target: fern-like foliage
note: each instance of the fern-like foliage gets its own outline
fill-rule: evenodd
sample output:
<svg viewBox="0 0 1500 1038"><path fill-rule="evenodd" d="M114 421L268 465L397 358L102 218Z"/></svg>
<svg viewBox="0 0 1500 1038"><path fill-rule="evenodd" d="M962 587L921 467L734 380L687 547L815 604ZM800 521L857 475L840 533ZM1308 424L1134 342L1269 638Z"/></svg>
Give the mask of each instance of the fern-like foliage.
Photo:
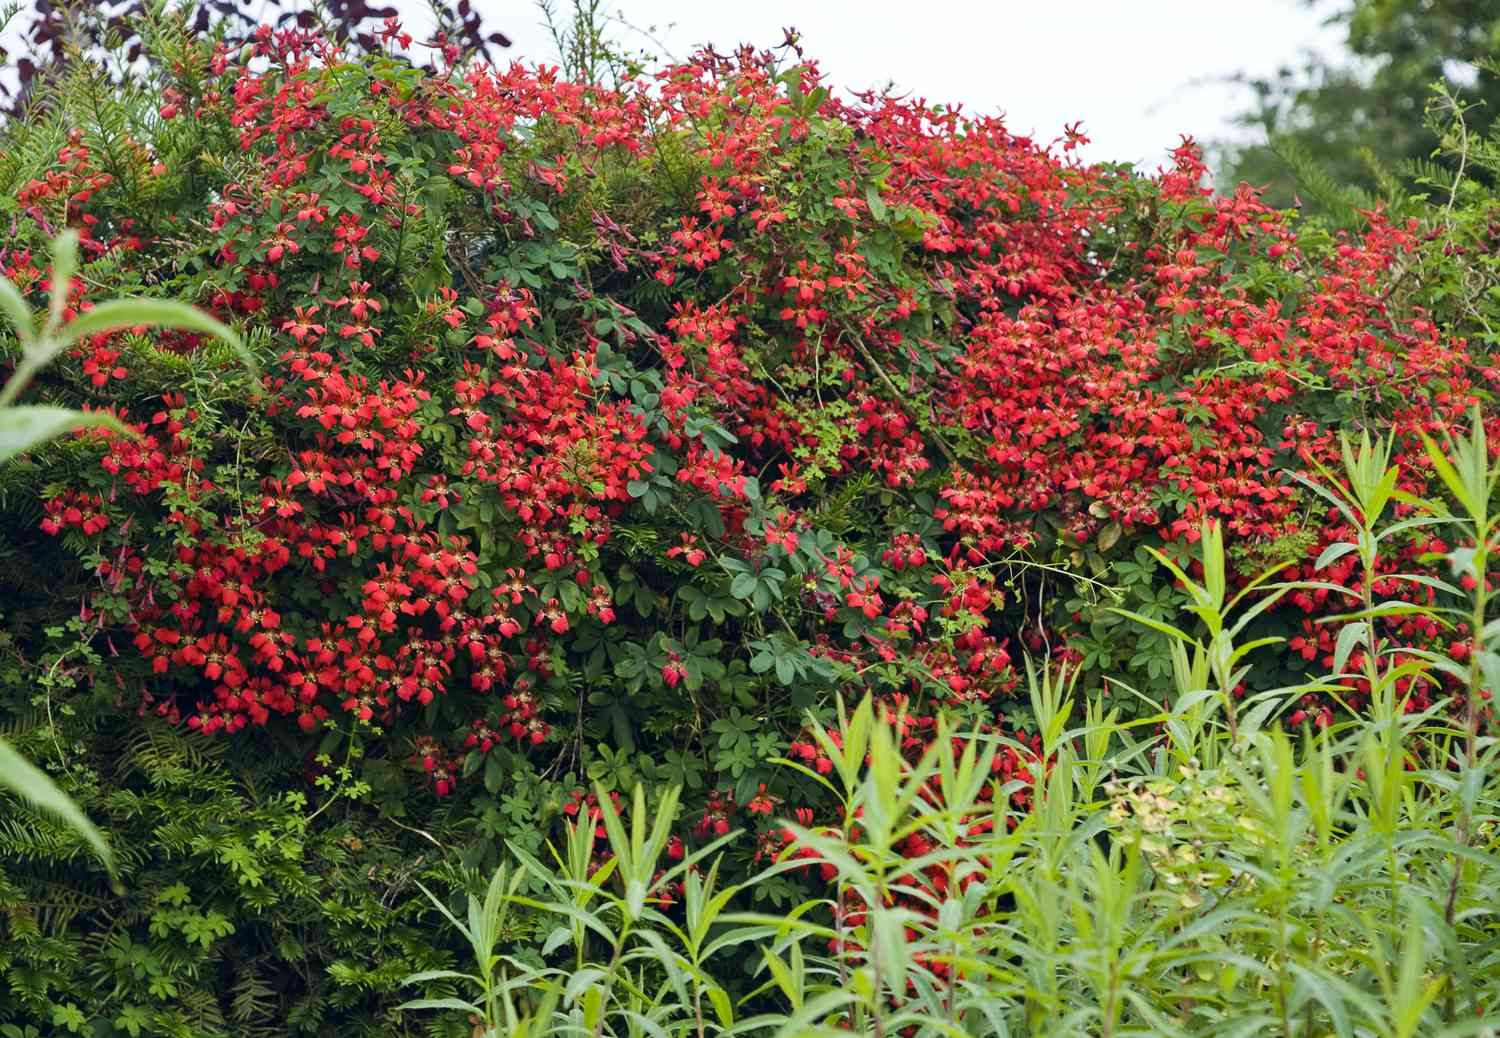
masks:
<svg viewBox="0 0 1500 1038"><path fill-rule="evenodd" d="M1283 161L1294 176L1299 192L1316 201L1326 213L1329 221L1338 227L1353 227L1361 221L1360 212L1374 209L1379 199L1363 189L1339 182L1304 148L1290 137L1277 137L1270 141L1270 150Z"/></svg>
<svg viewBox="0 0 1500 1038"><path fill-rule="evenodd" d="M121 746L118 761L118 776L123 779L139 776L157 788L183 785L212 770L211 765L222 758L224 750L222 743L192 737L163 721L151 718L132 729Z"/></svg>

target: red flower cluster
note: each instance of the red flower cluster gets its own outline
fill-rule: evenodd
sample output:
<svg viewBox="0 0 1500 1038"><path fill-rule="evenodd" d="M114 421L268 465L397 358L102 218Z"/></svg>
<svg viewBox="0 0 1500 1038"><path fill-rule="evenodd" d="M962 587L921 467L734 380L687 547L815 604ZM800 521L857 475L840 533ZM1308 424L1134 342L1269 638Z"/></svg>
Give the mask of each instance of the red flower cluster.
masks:
<svg viewBox="0 0 1500 1038"><path fill-rule="evenodd" d="M42 526L96 570L96 609L134 642L137 657L107 663L159 713L208 734L292 722L307 730L366 725L421 747L414 764L445 794L488 753L549 782L607 750L634 766L677 751L708 763L695 835L711 839L737 811L803 810L818 792L770 762L784 752L824 775L832 764L801 734L805 708L869 692L902 711L912 752L931 740L938 710L961 712L975 730L1012 730L1000 711L1018 687L1012 639L1120 669L1150 655L1068 576L1098 577L1138 548L1191 541L1202 517L1219 518L1251 556L1291 559L1302 576L1340 530L1286 474L1332 458L1337 431L1362 424L1396 436L1407 490L1433 489L1416 436L1454 421L1497 382L1497 369L1391 295L1392 271L1423 244L1418 230L1372 213L1364 233L1319 246L1247 190L1212 198L1190 141L1155 178L1079 164L1070 137L1056 149L1010 133L1000 121L881 94L842 100L816 92L817 68L751 52L702 56L620 89L564 82L549 68L416 74L396 61L349 62L329 40L291 30L263 33L243 57L203 45L167 96L174 133L236 160L184 178L160 159L189 152L165 140L131 141L142 183L178 208L144 214L79 137L22 193L20 226L0 265L29 294L46 290L35 248L59 212L82 231L86 252L151 283L169 281L254 329L268 363L260 381L218 363L193 336L98 337L51 377L138 423L139 439L114 438L51 484ZM1291 668L1330 659L1332 630L1313 621L1344 606L1312 591L1268 612L1265 622L1293 638ZM1382 621L1402 644L1429 645L1441 634L1421 619ZM214 367L215 388L179 389L182 364ZM1431 538L1412 534L1398 564L1421 566ZM1023 775L1029 763L1003 755L1002 775Z"/></svg>

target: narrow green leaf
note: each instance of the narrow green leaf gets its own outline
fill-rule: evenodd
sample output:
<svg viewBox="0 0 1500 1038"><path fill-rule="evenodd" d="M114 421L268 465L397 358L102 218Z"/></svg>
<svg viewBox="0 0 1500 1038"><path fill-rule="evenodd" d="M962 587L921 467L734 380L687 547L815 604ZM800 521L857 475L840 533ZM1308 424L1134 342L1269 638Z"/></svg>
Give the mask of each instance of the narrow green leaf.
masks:
<svg viewBox="0 0 1500 1038"><path fill-rule="evenodd" d="M450 997L411 1000L395 1007L397 1011L425 1009L449 1009L478 1014L482 1012L481 1008L472 1003L466 1002L461 999Z"/></svg>
<svg viewBox="0 0 1500 1038"><path fill-rule="evenodd" d="M1370 623L1362 621L1344 625L1343 630L1338 631L1338 642L1334 642L1334 673L1344 673L1344 664L1349 663L1350 654L1370 636Z"/></svg>
<svg viewBox="0 0 1500 1038"><path fill-rule="evenodd" d="M412 974L403 978L401 982L404 985L422 983L432 980L444 979L465 980L479 985L480 979L474 976L451 970L441 969L433 969Z"/></svg>
<svg viewBox="0 0 1500 1038"><path fill-rule="evenodd" d="M1109 611L1136 622L1188 644L1192 644L1194 640L1185 632L1174 626L1130 610L1119 608L1111 607Z"/></svg>
<svg viewBox="0 0 1500 1038"><path fill-rule="evenodd" d="M72 278L77 268L77 251L79 236L76 230L69 228L57 236L52 243L52 271L49 279L51 284L49 307L48 333L61 323L71 285Z"/></svg>
<svg viewBox="0 0 1500 1038"><path fill-rule="evenodd" d="M53 406L33 405L0 408L0 463L21 453L41 445L67 433L86 428L105 428L132 437L133 433L111 414L97 412L85 412Z"/></svg>
<svg viewBox="0 0 1500 1038"><path fill-rule="evenodd" d="M0 738L0 787L10 791L40 809L56 816L82 837L106 867L113 871L112 854L103 836L78 807L47 775L28 761Z"/></svg>
<svg viewBox="0 0 1500 1038"><path fill-rule="evenodd" d="M1454 497L1470 514L1474 513L1476 503L1471 496L1465 482L1450 462L1444 451L1433 441L1424 435L1422 439L1430 462Z"/></svg>
<svg viewBox="0 0 1500 1038"><path fill-rule="evenodd" d="M133 298L110 300L99 304L68 323L59 333L59 341L70 343L89 336L139 326L185 329L215 336L230 345L253 375L259 373L258 365L238 335L230 328L198 308L177 301Z"/></svg>
<svg viewBox="0 0 1500 1038"><path fill-rule="evenodd" d="M1331 544L1321 552L1315 563L1315 569L1319 570L1323 569L1352 551L1357 550L1357 545L1346 541Z"/></svg>
<svg viewBox="0 0 1500 1038"><path fill-rule="evenodd" d="M23 349L29 349L34 339L34 319L31 309L15 285L7 279L0 277L0 310L3 310Z"/></svg>

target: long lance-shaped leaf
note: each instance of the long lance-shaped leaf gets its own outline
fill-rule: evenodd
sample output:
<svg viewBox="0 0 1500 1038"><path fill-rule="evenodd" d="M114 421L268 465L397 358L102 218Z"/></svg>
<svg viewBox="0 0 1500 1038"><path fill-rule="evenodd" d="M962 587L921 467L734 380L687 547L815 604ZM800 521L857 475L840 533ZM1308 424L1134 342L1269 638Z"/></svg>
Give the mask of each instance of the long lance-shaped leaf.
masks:
<svg viewBox="0 0 1500 1038"><path fill-rule="evenodd" d="M72 278L77 268L77 253L79 233L70 227L57 236L52 243L52 269L50 275L49 313L46 332L51 333L61 324L71 287Z"/></svg>
<svg viewBox="0 0 1500 1038"><path fill-rule="evenodd" d="M103 836L78 807L48 776L0 739L0 787L10 791L40 809L56 816L81 836L109 870L113 872L113 856Z"/></svg>
<svg viewBox="0 0 1500 1038"><path fill-rule="evenodd" d="M86 428L104 428L133 437L133 432L112 415L99 412L85 412L53 406L38 405L0 408L0 463L67 433Z"/></svg>
<svg viewBox="0 0 1500 1038"><path fill-rule="evenodd" d="M1108 611L1152 629L1187 644L1193 644L1195 640L1188 634L1175 626L1131 610L1113 607L1109 607Z"/></svg>
<svg viewBox="0 0 1500 1038"><path fill-rule="evenodd" d="M198 308L177 301L132 298L104 301L72 320L57 333L62 343L70 343L86 337L126 328L141 326L185 329L215 336L232 347L252 373L258 374L258 365L238 335L229 327Z"/></svg>
<svg viewBox="0 0 1500 1038"><path fill-rule="evenodd" d="M12 282L4 278L0 278L0 305L21 345L23 352L32 349L35 334L34 319L31 309L20 292Z"/></svg>

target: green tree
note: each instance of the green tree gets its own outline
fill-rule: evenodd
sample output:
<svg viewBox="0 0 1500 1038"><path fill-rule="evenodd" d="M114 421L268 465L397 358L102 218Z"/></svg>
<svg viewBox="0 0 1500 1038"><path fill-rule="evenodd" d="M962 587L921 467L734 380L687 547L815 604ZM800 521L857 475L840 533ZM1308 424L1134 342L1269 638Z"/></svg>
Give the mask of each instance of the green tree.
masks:
<svg viewBox="0 0 1500 1038"><path fill-rule="evenodd" d="M1284 67L1273 77L1247 80L1256 93L1253 106L1238 118L1239 124L1254 131L1247 143L1226 145L1221 166L1227 186L1243 181L1266 189L1268 199L1278 205L1302 204L1308 211L1344 218L1388 192L1412 163L1428 159L1440 143L1423 115L1440 80L1470 103L1481 103L1469 114L1471 128L1482 131L1500 110L1500 79L1475 76L1474 64L1500 51L1500 6L1490 0L1354 0L1328 18L1345 31L1343 54L1309 55L1300 67Z"/></svg>

